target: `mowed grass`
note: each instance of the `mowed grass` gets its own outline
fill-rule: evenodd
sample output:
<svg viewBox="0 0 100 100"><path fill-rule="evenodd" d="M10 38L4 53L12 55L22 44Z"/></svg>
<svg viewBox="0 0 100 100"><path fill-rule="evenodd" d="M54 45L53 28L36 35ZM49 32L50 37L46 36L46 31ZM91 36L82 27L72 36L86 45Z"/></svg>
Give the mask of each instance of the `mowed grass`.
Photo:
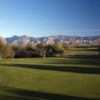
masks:
<svg viewBox="0 0 100 100"><path fill-rule="evenodd" d="M95 45L70 45L69 48L70 48L69 52L66 53L66 55L98 55L99 54L98 49L99 46Z"/></svg>
<svg viewBox="0 0 100 100"><path fill-rule="evenodd" d="M45 58L45 62L43 58L30 58L28 59L0 59L0 100L100 100L100 63L79 59L65 58Z"/></svg>

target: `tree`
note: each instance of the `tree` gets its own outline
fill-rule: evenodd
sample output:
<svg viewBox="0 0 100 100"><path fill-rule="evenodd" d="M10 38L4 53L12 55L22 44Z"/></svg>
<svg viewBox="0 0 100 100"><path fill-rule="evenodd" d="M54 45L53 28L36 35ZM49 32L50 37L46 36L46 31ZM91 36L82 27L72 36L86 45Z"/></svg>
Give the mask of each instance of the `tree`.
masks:
<svg viewBox="0 0 100 100"><path fill-rule="evenodd" d="M3 41L0 40L0 57L4 56L3 55L4 50L5 46L5 43L4 45Z"/></svg>
<svg viewBox="0 0 100 100"><path fill-rule="evenodd" d="M37 43L37 47L40 49L44 49L45 45L44 43L39 43L38 45Z"/></svg>
<svg viewBox="0 0 100 100"><path fill-rule="evenodd" d="M14 52L11 46L12 45L4 44L1 40L0 42L0 56L3 58L13 58L14 56Z"/></svg>
<svg viewBox="0 0 100 100"><path fill-rule="evenodd" d="M69 47L67 43L63 43L63 47L67 52L69 49Z"/></svg>
<svg viewBox="0 0 100 100"><path fill-rule="evenodd" d="M39 55L38 56L42 57L44 54L46 50L45 49L46 47L44 43L40 43L36 45L36 49Z"/></svg>
<svg viewBox="0 0 100 100"><path fill-rule="evenodd" d="M49 44L47 45L46 46L46 56L53 56L53 47L54 49L53 44Z"/></svg>
<svg viewBox="0 0 100 100"><path fill-rule="evenodd" d="M99 56L100 54L100 40L99 42L99 48L98 46Z"/></svg>
<svg viewBox="0 0 100 100"><path fill-rule="evenodd" d="M27 54L26 49L26 47L22 45L13 45L12 47L15 52L15 58L25 58Z"/></svg>
<svg viewBox="0 0 100 100"><path fill-rule="evenodd" d="M54 46L54 51L56 54L57 56L57 54L62 55L65 53L65 49L63 48L63 44L61 43L55 43Z"/></svg>
<svg viewBox="0 0 100 100"><path fill-rule="evenodd" d="M5 47L4 54L4 58L14 58L15 52L13 50L11 45L6 44Z"/></svg>
<svg viewBox="0 0 100 100"><path fill-rule="evenodd" d="M56 43L54 44L48 44L47 47L47 51L46 55L49 56L57 56L57 54L62 55L63 55L64 52L65 54L65 49L63 47L62 43Z"/></svg>

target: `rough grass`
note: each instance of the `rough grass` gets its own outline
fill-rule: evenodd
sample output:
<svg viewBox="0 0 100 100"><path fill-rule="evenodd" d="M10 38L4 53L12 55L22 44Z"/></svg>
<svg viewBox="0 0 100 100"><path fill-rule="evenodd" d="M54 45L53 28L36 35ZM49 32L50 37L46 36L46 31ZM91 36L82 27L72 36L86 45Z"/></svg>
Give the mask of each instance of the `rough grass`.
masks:
<svg viewBox="0 0 100 100"><path fill-rule="evenodd" d="M100 63L97 63L80 59L64 58L46 58L44 63L44 59L42 58L34 58L30 59L0 59L0 100L100 100Z"/></svg>

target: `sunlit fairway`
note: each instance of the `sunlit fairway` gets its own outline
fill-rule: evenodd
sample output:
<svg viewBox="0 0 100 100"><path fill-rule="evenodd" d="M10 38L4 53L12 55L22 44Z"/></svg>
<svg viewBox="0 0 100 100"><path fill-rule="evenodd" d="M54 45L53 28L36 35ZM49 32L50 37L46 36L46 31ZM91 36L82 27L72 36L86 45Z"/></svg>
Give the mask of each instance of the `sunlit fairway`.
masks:
<svg viewBox="0 0 100 100"><path fill-rule="evenodd" d="M1 57L0 62L0 100L100 100L100 63L89 61L77 59L67 58L46 58L44 63L44 59L43 58L39 58L19 59L2 59Z"/></svg>
<svg viewBox="0 0 100 100"><path fill-rule="evenodd" d="M83 55L81 56L85 55L89 55L87 56L92 55L98 55L98 47L100 46L95 45L91 46L93 45L69 45L70 49L68 53L65 55Z"/></svg>

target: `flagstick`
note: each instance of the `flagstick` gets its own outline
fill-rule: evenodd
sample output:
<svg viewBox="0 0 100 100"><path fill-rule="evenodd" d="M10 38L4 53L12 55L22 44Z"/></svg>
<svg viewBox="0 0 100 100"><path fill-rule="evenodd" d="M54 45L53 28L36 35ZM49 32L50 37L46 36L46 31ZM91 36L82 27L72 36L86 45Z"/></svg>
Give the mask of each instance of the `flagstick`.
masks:
<svg viewBox="0 0 100 100"><path fill-rule="evenodd" d="M45 62L45 53L44 55L44 64Z"/></svg>

